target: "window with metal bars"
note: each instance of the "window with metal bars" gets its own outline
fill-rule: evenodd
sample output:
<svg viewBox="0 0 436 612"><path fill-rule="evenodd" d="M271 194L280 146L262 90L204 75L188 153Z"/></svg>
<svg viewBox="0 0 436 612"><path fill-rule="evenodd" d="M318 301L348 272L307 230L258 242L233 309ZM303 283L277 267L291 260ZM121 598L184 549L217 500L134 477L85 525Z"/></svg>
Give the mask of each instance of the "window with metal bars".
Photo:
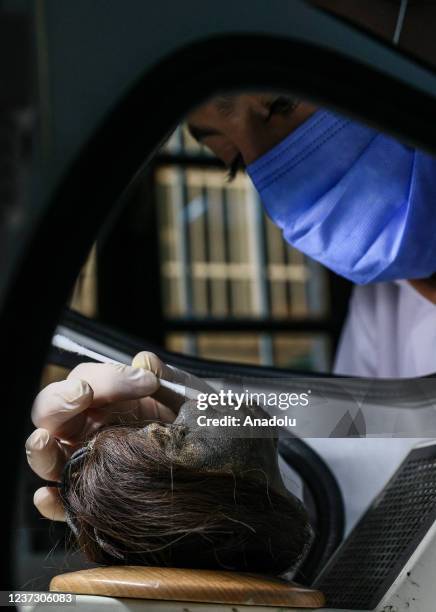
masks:
<svg viewBox="0 0 436 612"><path fill-rule="evenodd" d="M158 218L162 303L169 330L165 336L166 348L203 357L326 372L330 367L332 345L330 279L326 270L284 242L279 229L266 216L258 195L247 176L240 171L232 182L226 181L221 164L193 140L188 131L181 126L173 135L155 161L153 179Z"/></svg>

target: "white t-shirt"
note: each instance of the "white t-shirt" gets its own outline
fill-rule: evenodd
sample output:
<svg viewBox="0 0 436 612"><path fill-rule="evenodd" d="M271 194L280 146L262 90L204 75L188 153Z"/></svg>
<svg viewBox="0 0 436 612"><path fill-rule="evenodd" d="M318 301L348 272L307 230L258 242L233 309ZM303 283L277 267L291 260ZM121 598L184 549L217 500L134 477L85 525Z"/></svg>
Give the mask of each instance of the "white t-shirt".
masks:
<svg viewBox="0 0 436 612"><path fill-rule="evenodd" d="M436 372L436 305L425 298L406 281L394 282L355 287L350 302L349 313L341 336L334 369L337 374L374 377L409 377L422 376Z"/></svg>
<svg viewBox="0 0 436 612"><path fill-rule="evenodd" d="M436 372L436 305L425 298L405 280L355 287L350 302L349 310L340 341L334 368L336 374L372 377L390 377L399 378L421 376ZM350 529L374 497L383 487L412 447L419 443L419 439L390 438L386 439L313 439L307 440L327 461L339 482L346 501L346 528Z"/></svg>

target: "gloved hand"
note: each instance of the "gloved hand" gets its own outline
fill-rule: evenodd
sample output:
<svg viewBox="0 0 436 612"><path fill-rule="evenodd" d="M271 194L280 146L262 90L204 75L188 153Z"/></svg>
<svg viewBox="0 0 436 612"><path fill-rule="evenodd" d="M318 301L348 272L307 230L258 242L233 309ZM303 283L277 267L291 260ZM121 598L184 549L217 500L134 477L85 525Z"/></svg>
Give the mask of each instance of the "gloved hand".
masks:
<svg viewBox="0 0 436 612"><path fill-rule="evenodd" d="M166 365L153 353L141 352L132 360L132 366L112 364L82 363L72 370L66 380L53 383L42 389L36 398L32 410L32 421L37 428L26 441L26 452L29 465L39 477L51 481L60 481L64 463L81 442L102 426L116 423L133 424L151 420L170 422L174 420L183 401L180 396L160 387L159 378L171 381L202 391L211 390L207 383L183 371ZM35 491L34 503L42 515L53 520L66 520L57 488L44 486Z"/></svg>

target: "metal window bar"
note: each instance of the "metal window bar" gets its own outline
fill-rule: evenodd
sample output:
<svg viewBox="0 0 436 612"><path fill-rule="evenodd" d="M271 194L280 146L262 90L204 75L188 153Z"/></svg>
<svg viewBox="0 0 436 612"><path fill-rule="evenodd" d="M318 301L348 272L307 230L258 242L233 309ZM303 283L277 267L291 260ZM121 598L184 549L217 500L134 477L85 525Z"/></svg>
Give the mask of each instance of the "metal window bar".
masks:
<svg viewBox="0 0 436 612"><path fill-rule="evenodd" d="M180 275L179 279L181 294L181 313L185 312L189 317L193 309L192 274L191 269L191 261L190 244L188 230L188 225L186 222L186 206L188 199L188 188L186 178L186 169L182 166L175 166L176 170L177 180L174 200L176 208L177 229L176 233L179 237L179 255L182 273ZM192 354L197 354L196 337L192 334L186 334L186 351ZM177 130L177 145L180 150L184 150L184 134L182 130Z"/></svg>
<svg viewBox="0 0 436 612"><path fill-rule="evenodd" d="M223 223L223 236L224 258L224 263L228 266L230 263L230 247L228 234L227 230L228 226L228 210L227 191L223 186L220 191ZM227 308L226 309L229 316L233 313L233 307L231 285L230 277L226 276L225 281L225 296Z"/></svg>

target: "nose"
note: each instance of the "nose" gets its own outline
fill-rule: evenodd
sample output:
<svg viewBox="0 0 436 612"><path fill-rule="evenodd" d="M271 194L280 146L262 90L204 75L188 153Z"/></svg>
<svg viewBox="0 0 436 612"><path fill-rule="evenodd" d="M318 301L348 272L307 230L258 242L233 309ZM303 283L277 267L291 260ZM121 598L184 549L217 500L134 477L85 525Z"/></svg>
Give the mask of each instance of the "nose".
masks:
<svg viewBox="0 0 436 612"><path fill-rule="evenodd" d="M274 140L263 115L251 107L243 112L232 125L229 131L230 135L235 147L239 152L243 160L245 165L248 165L260 157L270 149L274 145Z"/></svg>

